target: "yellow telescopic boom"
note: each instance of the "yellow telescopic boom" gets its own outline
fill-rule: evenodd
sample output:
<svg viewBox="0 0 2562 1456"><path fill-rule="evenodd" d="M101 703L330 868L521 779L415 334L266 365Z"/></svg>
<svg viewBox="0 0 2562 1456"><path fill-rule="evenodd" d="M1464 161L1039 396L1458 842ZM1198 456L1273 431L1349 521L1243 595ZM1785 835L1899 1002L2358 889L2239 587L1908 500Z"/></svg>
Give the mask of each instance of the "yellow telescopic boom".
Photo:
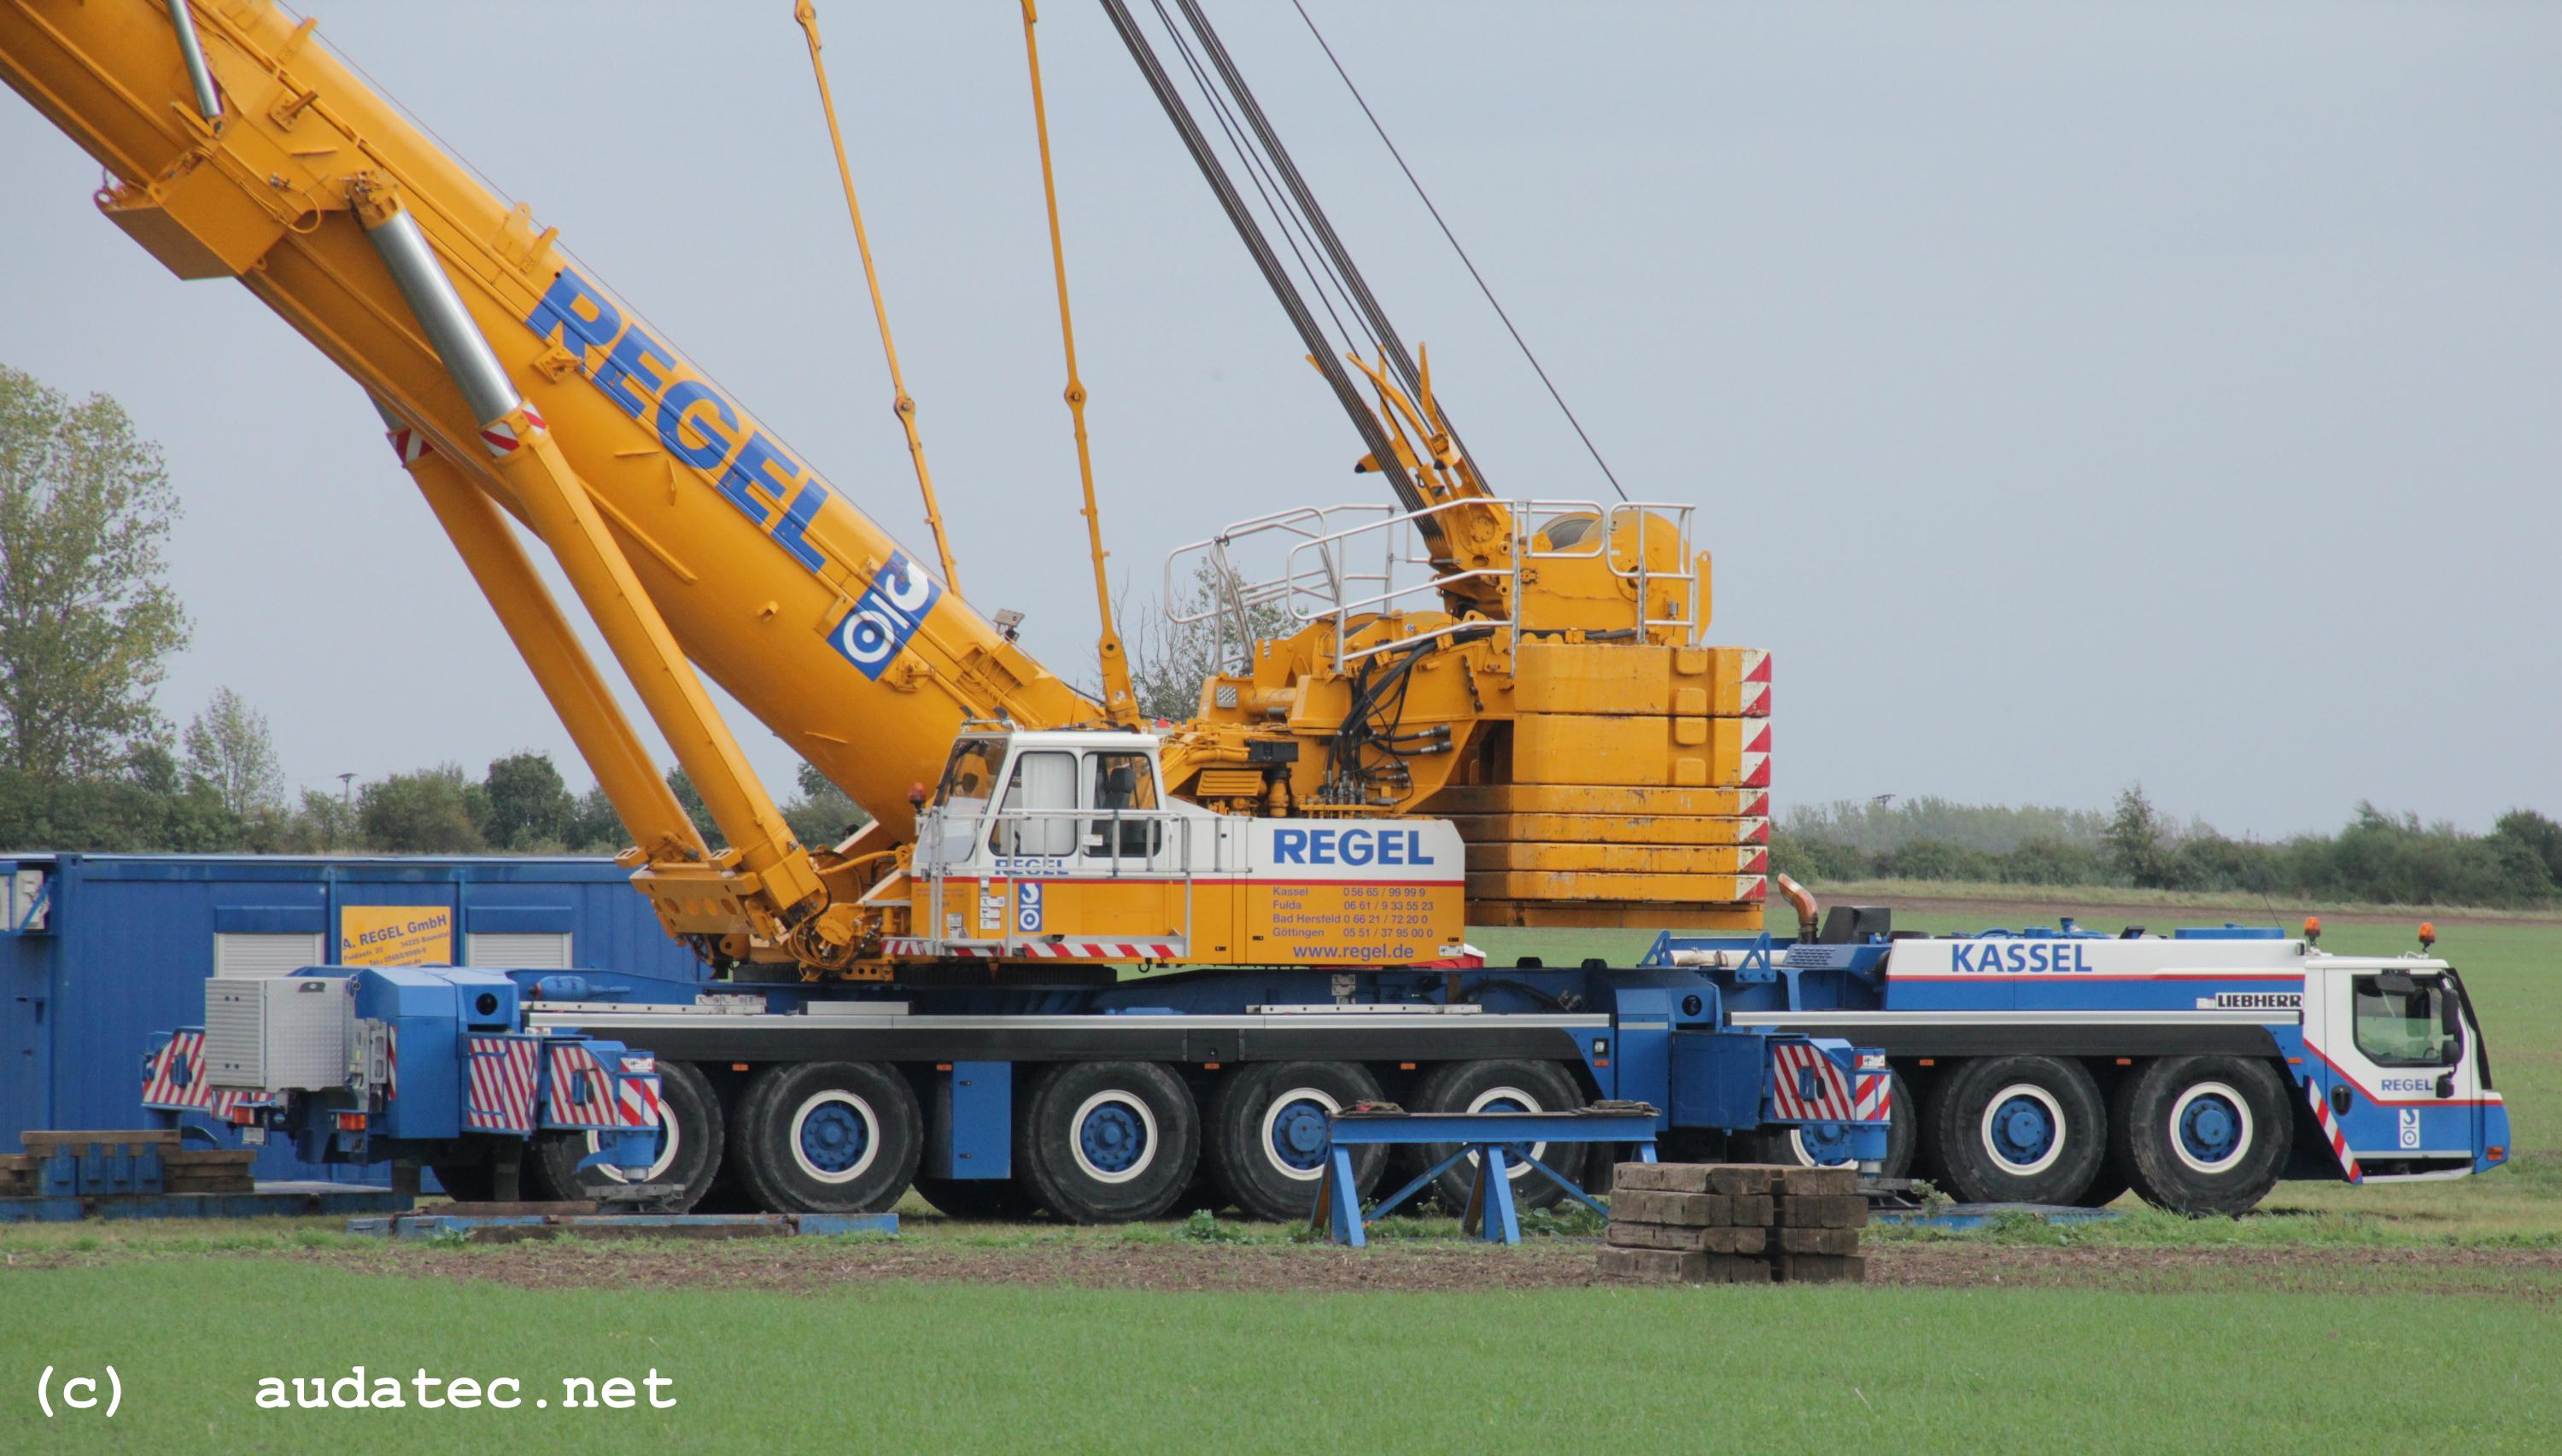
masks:
<svg viewBox="0 0 2562 1456"><path fill-rule="evenodd" d="M236 278L340 366L467 484L532 531L556 557L730 844L709 862L629 765L637 740L571 660L528 603L500 606L541 678L639 842L643 874L670 929L739 956L861 890L830 867L908 837L918 766L940 762L962 723L999 717L1032 728L1093 720L1097 707L1029 658L584 266L523 205L498 197L315 41L313 25L261 0L166 5L150 0L0 0L0 78L107 168L102 213L183 278ZM796 842L704 695L697 666L880 820L871 845L818 858ZM462 523L485 546L475 572L498 558L486 529Z"/></svg>

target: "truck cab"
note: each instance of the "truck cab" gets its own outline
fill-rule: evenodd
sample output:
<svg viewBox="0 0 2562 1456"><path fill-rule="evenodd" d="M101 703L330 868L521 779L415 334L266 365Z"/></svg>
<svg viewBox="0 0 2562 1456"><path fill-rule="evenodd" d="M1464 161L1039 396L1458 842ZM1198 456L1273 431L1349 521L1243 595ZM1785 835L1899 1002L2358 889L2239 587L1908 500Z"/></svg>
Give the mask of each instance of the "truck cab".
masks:
<svg viewBox="0 0 2562 1456"><path fill-rule="evenodd" d="M1886 1174L1930 1169L1968 1201L2100 1205L2132 1188L2150 1202L2188 1214L2236 1213L2255 1205L2284 1177L2363 1182L2461 1178L2507 1162L2511 1133L2480 1029L2458 971L2426 952L2400 957L2340 957L2275 928L2229 925L2104 935L2073 924L1931 936L1895 931L1887 909L1840 906L1817 928L1810 899L1801 906L1801 938L1661 936L1647 963L1699 969L1726 992L1737 1025L1837 1036L1885 1049L1893 1070L1897 1119ZM1816 1162L1825 1150L1800 1146L1792 1156Z"/></svg>
<svg viewBox="0 0 2562 1456"><path fill-rule="evenodd" d="M1165 794L1158 736L1120 729L1014 730L991 725L962 733L920 815L907 874L875 891L901 897L908 908L909 933L886 944L892 959L1068 960L1221 965L1399 966L1435 961L1463 940L1465 847L1449 821L1348 813L1294 817L1226 816Z"/></svg>
<svg viewBox="0 0 2562 1456"><path fill-rule="evenodd" d="M2378 960L2313 955L2306 962L2302 1019L2307 1095L2330 1146L2346 1177L2362 1182L2459 1178L2505 1162L2510 1130L2504 1104L2492 1083L2486 1046L2460 974L2445 961L2425 959Z"/></svg>

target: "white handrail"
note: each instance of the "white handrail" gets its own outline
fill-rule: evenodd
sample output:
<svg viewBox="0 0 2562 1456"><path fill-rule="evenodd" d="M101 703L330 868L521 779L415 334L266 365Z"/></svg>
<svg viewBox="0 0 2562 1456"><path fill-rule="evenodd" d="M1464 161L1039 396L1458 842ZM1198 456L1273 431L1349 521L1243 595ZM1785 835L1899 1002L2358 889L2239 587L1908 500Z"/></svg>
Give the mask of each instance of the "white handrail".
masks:
<svg viewBox="0 0 2562 1456"><path fill-rule="evenodd" d="M1252 641L1252 611L1277 607L1298 623L1331 622L1335 629L1334 665L1338 671L1368 658L1488 626L1510 629L1517 649L1524 567L1541 561L1599 560L1612 575L1632 584L1637 606L1623 629L1641 637L1660 629L1696 626L1701 582L1690 543L1696 507L1686 503L1556 498L1490 499L1465 496L1408 512L1371 502L1283 510L1241 521L1214 537L1178 548L1166 561L1167 619L1179 628L1214 621L1221 666L1233 666ZM1356 619L1423 610L1470 583L1509 580L1510 617L1464 619L1347 649ZM1425 543L1438 516L1491 507L1507 513L1514 534L1508 567L1444 569ZM1230 549L1277 535L1286 545L1279 575L1249 580ZM1178 566L1188 561L1212 578L1212 602L1188 612L1175 610ZM1539 544L1557 521L1588 516L1594 525L1563 546ZM1669 572L1652 567L1647 548L1670 530L1679 566ZM1668 616L1655 613L1652 592L1663 584L1677 588ZM1379 548L1377 571L1356 569L1373 535ZM1623 552L1613 548L1624 522L1635 521L1634 539ZM1416 580L1399 582L1399 568L1421 569Z"/></svg>

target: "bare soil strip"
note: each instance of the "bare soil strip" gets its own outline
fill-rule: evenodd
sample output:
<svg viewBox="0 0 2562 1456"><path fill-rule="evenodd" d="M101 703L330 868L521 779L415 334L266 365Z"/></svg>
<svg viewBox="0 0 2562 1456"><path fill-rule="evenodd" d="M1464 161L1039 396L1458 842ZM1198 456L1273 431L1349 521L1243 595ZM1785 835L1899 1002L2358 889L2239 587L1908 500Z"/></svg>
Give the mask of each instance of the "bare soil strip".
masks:
<svg viewBox="0 0 2562 1456"><path fill-rule="evenodd" d="M314 1249L283 1256L352 1272L486 1281L520 1288L742 1289L824 1296L849 1287L887 1282L960 1283L1078 1289L1310 1294L1380 1292L1476 1293L1595 1287L1597 1239L1554 1239L1503 1249L1457 1244L1381 1244L1363 1251L1317 1246L1231 1246L1078 1240L988 1248L918 1240L859 1244L580 1242L561 1240L472 1248ZM2239 1248L2044 1247L1951 1242L1871 1246L1869 1285L1894 1287L2047 1289L2156 1293L2231 1291L2491 1295L2562 1309L2562 1249L2437 1249L2265 1246ZM116 1255L69 1251L15 1254L0 1277L116 1260ZM183 1257L278 1257L247 1252Z"/></svg>
<svg viewBox="0 0 2562 1456"><path fill-rule="evenodd" d="M582 1243L559 1241L470 1249L313 1250L293 1257L352 1270L428 1278L484 1280L521 1288L743 1289L824 1295L843 1287L894 1281L1093 1289L1255 1293L1479 1292L1596 1286L1596 1240L1556 1239L1502 1249L1451 1244L1377 1245L1362 1252L1317 1246L1121 1245L1085 1240L1006 1247L974 1247L922 1241L854 1245ZM2562 1250L2288 1247L2208 1248L2043 1247L1945 1243L1881 1245L1870 1248L1870 1285L1932 1288L2055 1288L2141 1293L2229 1291L2494 1295L2562 1308ZM88 1261L95 1256L19 1256L17 1270Z"/></svg>

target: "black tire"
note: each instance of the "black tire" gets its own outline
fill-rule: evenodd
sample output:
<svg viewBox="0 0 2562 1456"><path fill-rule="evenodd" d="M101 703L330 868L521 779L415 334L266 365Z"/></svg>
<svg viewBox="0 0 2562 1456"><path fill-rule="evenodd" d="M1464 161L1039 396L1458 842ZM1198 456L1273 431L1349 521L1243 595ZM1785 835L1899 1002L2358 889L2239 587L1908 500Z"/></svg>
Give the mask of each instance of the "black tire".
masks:
<svg viewBox="0 0 2562 1456"><path fill-rule="evenodd" d="M689 1211L701 1201L719 1172L729 1129L720 1101L705 1076L689 1063L662 1060L658 1064L663 1128L657 1163L637 1182L666 1185L676 1189L669 1202L679 1211ZM580 1169L576 1166L596 1148L594 1134L561 1132L539 1136L524 1164L520 1178L527 1197L578 1199L594 1198L636 1182L621 1172L603 1167Z"/></svg>
<svg viewBox="0 0 2562 1456"><path fill-rule="evenodd" d="M465 1163L434 1164L429 1166L447 1196L457 1201L471 1202L490 1201L494 1195L494 1170L488 1163Z"/></svg>
<svg viewBox="0 0 2562 1456"><path fill-rule="evenodd" d="M1219 1193L1250 1217L1274 1221L1305 1221L1310 1215L1324 1176L1325 1116L1360 1103L1382 1100L1376 1079L1359 1063L1302 1061L1252 1065L1229 1076L1210 1102L1205 1131L1207 1162ZM1357 1195L1365 1199L1374 1192L1389 1151L1382 1145L1350 1149Z"/></svg>
<svg viewBox="0 0 2562 1456"><path fill-rule="evenodd" d="M1181 1078L1160 1064L1140 1062L1074 1062L1054 1065L1038 1075L1014 1127L1014 1169L1043 1209L1065 1221L1086 1224L1153 1219L1169 1213L1193 1180L1199 1153L1199 1116L1191 1094Z"/></svg>
<svg viewBox="0 0 2562 1456"><path fill-rule="evenodd" d="M2095 1080L2079 1062L2048 1057L2015 1055L1979 1058L1946 1075L1928 1112L1952 1192L1963 1201L2072 1204L2091 1186L2107 1160L2106 1114Z"/></svg>
<svg viewBox="0 0 2562 1456"><path fill-rule="evenodd" d="M771 1064L757 1071L740 1098L740 1126L729 1151L733 1174L759 1206L778 1212L860 1213L887 1211L910 1186L923 1149L922 1115L908 1081L888 1065L870 1062L828 1061Z"/></svg>
<svg viewBox="0 0 2562 1456"><path fill-rule="evenodd" d="M932 1207L949 1218L968 1221L1021 1221L1038 1212L1038 1202L1011 1179L957 1180L919 1176L914 1181L912 1189Z"/></svg>
<svg viewBox="0 0 2562 1456"><path fill-rule="evenodd" d="M1900 1179L1913 1176L1920 1136L1921 1111L1901 1073L1893 1074L1888 1148L1875 1176L1882 1179ZM1789 1166L1837 1166L1849 1160L1838 1158L1820 1164L1799 1129L1765 1129L1742 1136L1742 1152L1754 1161Z"/></svg>
<svg viewBox="0 0 2562 1456"><path fill-rule="evenodd" d="M1504 1111L1563 1111L1584 1105L1585 1100L1571 1077L1556 1063L1506 1059L1445 1063L1433 1069L1416 1089L1416 1110L1434 1112ZM1519 1163L1509 1169L1517 1208L1538 1209L1554 1206L1565 1196L1556 1182ZM1477 1174L1475 1160L1471 1157L1443 1172L1432 1183L1436 1196L1449 1209L1464 1210ZM1530 1153L1561 1176L1579 1183L1588 1144L1533 1145ZM1459 1144L1423 1145L1417 1171L1430 1168L1459 1151Z"/></svg>
<svg viewBox="0 0 2562 1456"><path fill-rule="evenodd" d="M2237 1215L2255 1206L2274 1187L2291 1155L2295 1108L2279 1073L2263 1061L2227 1056L2179 1056L2154 1061L2119 1086L2117 1126L2111 1142L2116 1164L2145 1202L2190 1216Z"/></svg>

